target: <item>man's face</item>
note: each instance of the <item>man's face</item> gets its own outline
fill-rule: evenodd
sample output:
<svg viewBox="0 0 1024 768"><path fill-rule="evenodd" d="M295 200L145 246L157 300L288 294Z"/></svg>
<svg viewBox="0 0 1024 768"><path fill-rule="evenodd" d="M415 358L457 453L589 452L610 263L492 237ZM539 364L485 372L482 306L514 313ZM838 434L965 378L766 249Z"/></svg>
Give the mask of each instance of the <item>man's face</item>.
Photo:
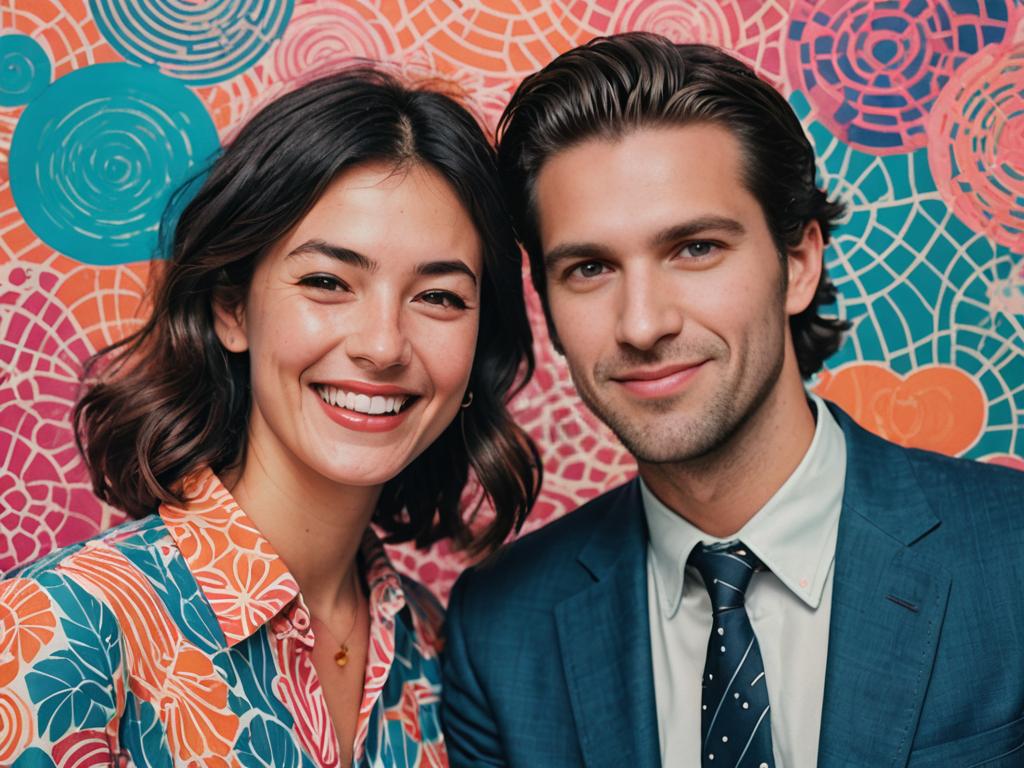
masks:
<svg viewBox="0 0 1024 768"><path fill-rule="evenodd" d="M543 165L536 181L536 203L552 320L580 396L642 463L680 462L703 457L725 445L774 394L787 358L796 369L787 327L788 314L801 311L809 300L805 286L792 295L761 207L743 183L741 145L727 129L710 123L676 127L641 128L613 140L596 138L557 153Z"/></svg>

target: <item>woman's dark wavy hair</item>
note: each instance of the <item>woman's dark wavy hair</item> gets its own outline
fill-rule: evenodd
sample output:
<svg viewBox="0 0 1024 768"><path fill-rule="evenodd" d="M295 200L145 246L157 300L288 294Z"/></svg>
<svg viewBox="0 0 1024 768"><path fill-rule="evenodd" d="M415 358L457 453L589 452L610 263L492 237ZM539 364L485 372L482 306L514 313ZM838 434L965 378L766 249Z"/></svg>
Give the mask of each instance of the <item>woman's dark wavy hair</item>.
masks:
<svg viewBox="0 0 1024 768"><path fill-rule="evenodd" d="M520 254L501 194L493 150L472 116L449 96L432 90L406 87L382 71L358 68L316 80L270 103L249 121L214 164L173 228L168 262L158 265L150 316L141 329L92 357L87 364L85 390L74 411L75 436L86 460L97 496L138 518L149 513L161 502L182 502L180 480L204 464L217 473L237 467L244 458L251 399L248 355L228 353L215 335L212 308L215 297L230 304L243 301L257 261L302 219L338 175L363 163L424 164L446 179L472 218L484 245L479 336L469 386L474 398L439 438L383 489L374 521L393 542L414 540L421 547L445 537L474 553L493 549L522 524L538 493L542 469L535 444L510 418L505 401L529 379L533 370L532 339L524 303ZM459 506L471 467L481 487L474 508L464 517ZM485 498L492 502L496 515L485 528L472 524Z"/></svg>
<svg viewBox="0 0 1024 768"><path fill-rule="evenodd" d="M678 45L661 36L645 33L629 33L598 39L561 55L543 69L523 80L499 122L499 168L517 232L529 256L534 285L541 298L553 339L557 339L547 302L544 267L535 211L535 182L542 165L551 155L591 138L615 138L638 127L714 123L727 127L741 142L745 157L745 183L762 207L780 256L801 241L807 223L818 221L825 243L845 207L816 186L814 152L796 116L784 98L747 66L717 48L698 44ZM809 379L840 346L848 322L819 315L819 308L835 301L836 291L824 269L814 297L807 309L789 319L801 375Z"/></svg>

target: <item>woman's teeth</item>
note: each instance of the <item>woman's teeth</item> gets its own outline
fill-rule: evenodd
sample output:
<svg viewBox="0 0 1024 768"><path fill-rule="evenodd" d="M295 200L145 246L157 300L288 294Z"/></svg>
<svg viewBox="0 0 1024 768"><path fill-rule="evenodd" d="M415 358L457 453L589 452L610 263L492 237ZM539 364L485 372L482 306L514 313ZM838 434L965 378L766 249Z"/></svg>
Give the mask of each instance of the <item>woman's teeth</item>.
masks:
<svg viewBox="0 0 1024 768"><path fill-rule="evenodd" d="M403 406L411 397L402 395L396 396L371 396L359 393L349 392L338 388L325 385L317 385L316 390L325 403L348 410L369 415L379 415L400 412Z"/></svg>

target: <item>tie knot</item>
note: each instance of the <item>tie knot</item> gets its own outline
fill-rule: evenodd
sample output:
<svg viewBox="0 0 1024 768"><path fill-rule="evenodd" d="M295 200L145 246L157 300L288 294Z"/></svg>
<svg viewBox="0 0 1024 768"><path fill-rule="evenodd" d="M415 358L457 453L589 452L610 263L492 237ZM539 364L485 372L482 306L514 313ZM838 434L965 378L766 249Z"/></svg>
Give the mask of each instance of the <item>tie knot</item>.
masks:
<svg viewBox="0 0 1024 768"><path fill-rule="evenodd" d="M745 545L738 541L722 543L709 545L698 544L693 550L688 561L700 574L711 599L713 613L717 614L724 610L742 607L746 590L755 571L762 563Z"/></svg>

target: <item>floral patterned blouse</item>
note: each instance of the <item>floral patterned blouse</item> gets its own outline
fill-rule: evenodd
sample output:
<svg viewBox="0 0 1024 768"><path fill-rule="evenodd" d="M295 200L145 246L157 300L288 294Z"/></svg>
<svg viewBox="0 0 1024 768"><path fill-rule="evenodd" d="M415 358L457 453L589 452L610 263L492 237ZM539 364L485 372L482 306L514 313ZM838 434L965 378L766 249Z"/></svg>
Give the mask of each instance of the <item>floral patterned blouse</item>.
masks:
<svg viewBox="0 0 1024 768"><path fill-rule="evenodd" d="M339 766L337 740L310 654L314 642L309 613L293 576L211 471L193 476L186 488L188 506L162 505L157 516L122 525L89 542L58 551L0 581L0 766ZM361 548L370 606L370 638L352 765L409 768L448 765L439 720L439 607L425 589L401 578L391 566L377 536L368 531Z"/></svg>

